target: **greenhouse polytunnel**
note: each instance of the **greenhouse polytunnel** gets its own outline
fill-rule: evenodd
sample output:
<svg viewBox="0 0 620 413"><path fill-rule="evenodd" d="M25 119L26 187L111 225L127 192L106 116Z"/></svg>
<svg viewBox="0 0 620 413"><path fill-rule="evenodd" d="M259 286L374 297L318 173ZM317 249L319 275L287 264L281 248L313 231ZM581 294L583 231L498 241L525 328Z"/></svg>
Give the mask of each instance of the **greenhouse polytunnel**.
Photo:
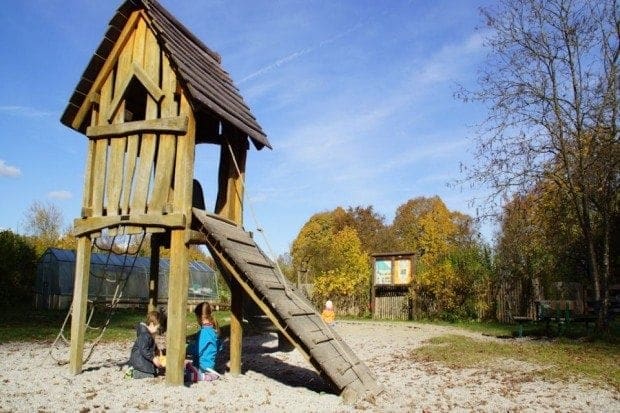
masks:
<svg viewBox="0 0 620 413"><path fill-rule="evenodd" d="M105 253L91 253L91 260L89 286L89 300L100 302L110 302L114 296L122 293L118 306L146 306L148 302L150 258ZM70 306L73 292L75 269L76 251L53 248L48 248L38 261L35 285L35 307L49 309L66 309ZM206 264L199 261L189 261L188 306L203 301L217 302L220 297L216 272ZM159 266L158 300L160 304L167 302L169 268L169 260L161 258Z"/></svg>

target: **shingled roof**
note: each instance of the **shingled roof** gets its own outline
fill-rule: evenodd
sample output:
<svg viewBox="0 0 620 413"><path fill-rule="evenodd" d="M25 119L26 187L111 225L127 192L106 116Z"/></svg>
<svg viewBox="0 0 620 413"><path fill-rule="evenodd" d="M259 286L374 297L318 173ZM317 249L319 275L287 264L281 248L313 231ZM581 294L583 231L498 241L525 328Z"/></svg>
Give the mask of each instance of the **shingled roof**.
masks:
<svg viewBox="0 0 620 413"><path fill-rule="evenodd" d="M229 75L221 66L221 57L204 44L155 0L127 0L120 6L111 20L107 31L101 43L88 64L61 118L61 123L85 134L86 123L75 129L72 124L80 108L84 102L96 77L103 66L131 13L142 8L150 20L150 25L160 45L168 57L179 79L190 95L197 120L197 142L217 142L212 132L218 128L217 123L222 121L225 131L231 127L237 136L246 136L252 140L257 149L270 145L265 134L241 96Z"/></svg>

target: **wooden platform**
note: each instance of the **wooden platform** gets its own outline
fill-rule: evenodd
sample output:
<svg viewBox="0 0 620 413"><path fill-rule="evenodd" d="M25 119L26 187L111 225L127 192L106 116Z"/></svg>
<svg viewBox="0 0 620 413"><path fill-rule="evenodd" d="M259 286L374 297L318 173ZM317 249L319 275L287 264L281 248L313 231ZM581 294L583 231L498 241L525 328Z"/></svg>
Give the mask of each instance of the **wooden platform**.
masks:
<svg viewBox="0 0 620 413"><path fill-rule="evenodd" d="M366 365L362 363L332 327L325 324L312 304L294 288L292 284L278 271L276 266L260 249L249 234L232 222L198 209L193 209L194 219L199 221L202 233L206 236L206 244L211 253L242 286L246 292L269 318L279 330L340 393L346 401L350 402L367 393L380 394L382 389Z"/></svg>

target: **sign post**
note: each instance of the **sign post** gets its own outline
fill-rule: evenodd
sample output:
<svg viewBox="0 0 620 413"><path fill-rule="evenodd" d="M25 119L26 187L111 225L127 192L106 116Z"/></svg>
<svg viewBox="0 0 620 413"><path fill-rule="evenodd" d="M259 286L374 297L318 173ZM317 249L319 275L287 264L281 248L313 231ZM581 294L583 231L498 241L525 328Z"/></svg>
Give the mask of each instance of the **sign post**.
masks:
<svg viewBox="0 0 620 413"><path fill-rule="evenodd" d="M415 258L414 253L408 252L397 252L393 253L384 253L372 254L373 260L373 281L371 289L371 309L373 318L404 319L411 320L413 315L412 303L410 295L410 288L414 278Z"/></svg>

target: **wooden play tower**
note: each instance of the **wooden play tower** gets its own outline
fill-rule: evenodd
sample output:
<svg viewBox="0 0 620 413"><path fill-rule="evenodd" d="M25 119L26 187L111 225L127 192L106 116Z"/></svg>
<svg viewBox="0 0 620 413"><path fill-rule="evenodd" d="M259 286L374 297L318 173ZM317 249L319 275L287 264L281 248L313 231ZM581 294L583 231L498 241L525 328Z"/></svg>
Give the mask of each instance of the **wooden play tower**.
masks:
<svg viewBox="0 0 620 413"><path fill-rule="evenodd" d="M376 393L378 388L372 375L335 333L320 322L320 318L305 299L291 288L242 227L245 163L250 140L258 150L271 145L226 71L222 69L220 56L208 48L158 3L152 0L128 0L121 5L113 17L104 38L86 68L61 119L63 124L87 136L88 144L81 215L75 222L77 250L71 333L70 370L74 375L82 371L91 243L103 233L152 233L151 269L156 269L160 245L170 246L166 382L175 385L183 384L189 245L197 243L206 244L231 287L232 296L230 370L233 375L241 373L242 315L242 297L251 298L288 340L297 347L339 391L347 390L354 397L369 389ZM194 179L195 145L204 143L220 145L220 155L215 208L212 214L205 211L200 188ZM157 272L152 272L149 290L150 306L157 305Z"/></svg>

